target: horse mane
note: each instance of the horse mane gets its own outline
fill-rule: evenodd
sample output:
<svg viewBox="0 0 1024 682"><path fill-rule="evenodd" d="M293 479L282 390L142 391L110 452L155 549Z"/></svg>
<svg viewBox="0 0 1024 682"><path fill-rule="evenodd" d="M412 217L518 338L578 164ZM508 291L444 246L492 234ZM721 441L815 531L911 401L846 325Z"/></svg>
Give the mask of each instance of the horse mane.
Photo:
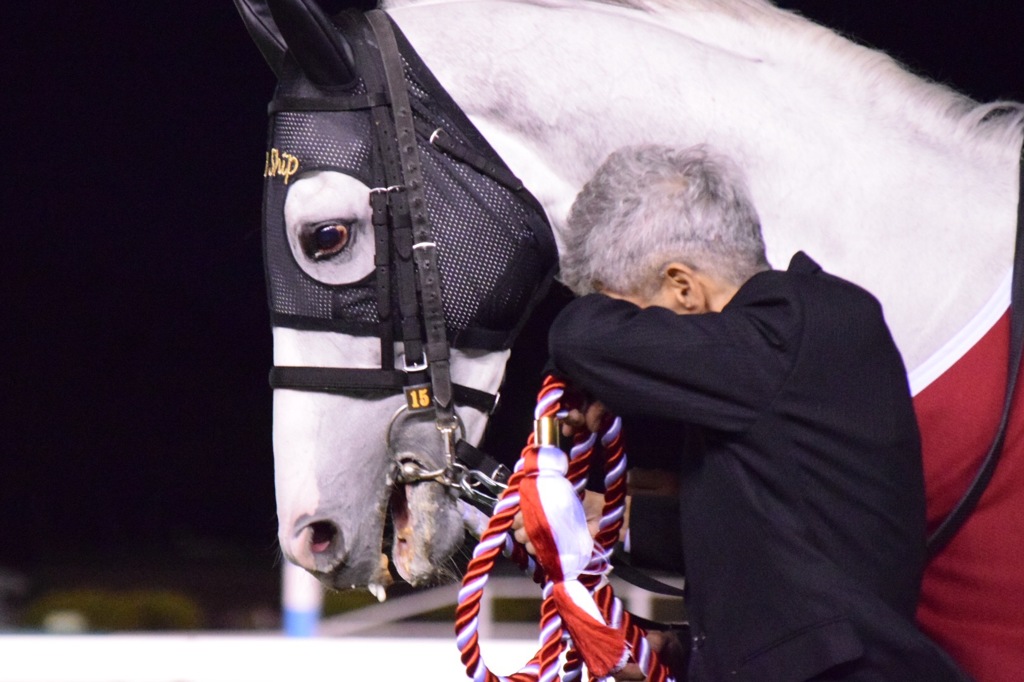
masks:
<svg viewBox="0 0 1024 682"><path fill-rule="evenodd" d="M591 3L630 8L658 16L674 27L690 33L696 16L707 21L710 35L719 37L723 47L756 53L799 72L813 72L847 92L857 92L889 109L914 113L915 122L920 129L946 138L952 137L966 144L1010 148L1016 155L1024 132L1024 104L1010 101L979 103L947 86L916 74L883 51L861 45L834 30L818 24L793 11L781 9L768 0L566 0L579 5Z"/></svg>
<svg viewBox="0 0 1024 682"><path fill-rule="evenodd" d="M553 7L583 7L641 13L647 19L714 46L761 61L769 61L807 77L817 76L825 83L833 83L837 92L852 93L885 111L890 111L904 119L912 111L913 125L924 134L946 139L953 138L969 146L1011 149L1015 155L1024 134L1024 104L1006 100L981 104L945 85L917 75L882 51L861 45L831 29L817 24L795 12L779 8L767 0L516 0L525 4ZM384 7L441 4L460 0L385 0Z"/></svg>

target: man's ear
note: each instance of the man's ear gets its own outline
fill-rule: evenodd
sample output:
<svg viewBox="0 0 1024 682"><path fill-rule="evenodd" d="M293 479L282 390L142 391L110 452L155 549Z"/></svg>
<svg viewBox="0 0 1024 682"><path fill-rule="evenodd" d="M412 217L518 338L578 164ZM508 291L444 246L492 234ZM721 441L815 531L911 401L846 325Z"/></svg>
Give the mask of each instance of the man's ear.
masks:
<svg viewBox="0 0 1024 682"><path fill-rule="evenodd" d="M685 264L678 262L671 262L665 267L662 285L668 300L672 305L674 310L679 313L699 313L706 312L708 308L707 293L702 283L693 269Z"/></svg>

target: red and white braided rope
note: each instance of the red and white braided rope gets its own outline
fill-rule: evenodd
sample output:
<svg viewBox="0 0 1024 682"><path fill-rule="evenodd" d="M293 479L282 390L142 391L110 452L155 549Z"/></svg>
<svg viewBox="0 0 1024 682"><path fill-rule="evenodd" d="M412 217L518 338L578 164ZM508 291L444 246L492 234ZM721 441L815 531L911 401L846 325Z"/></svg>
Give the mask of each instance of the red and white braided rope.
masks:
<svg viewBox="0 0 1024 682"><path fill-rule="evenodd" d="M605 452L605 502L596 539L590 537L581 501L596 440L595 434L578 433L568 458L555 444L538 443L532 433L520 459L472 556L460 589L456 617L457 641L468 676L476 682L548 682L559 679L559 662L566 640L570 641L562 681L580 680L584 663L594 680L604 678L632 659L651 682L672 682L671 676L647 644L644 631L636 625L615 596L607 577L611 569L610 557L621 528L624 512L626 459L622 444L620 422L617 417L601 436ZM521 669L508 677L495 675L486 667L480 651L478 625L481 597L496 559L503 551L543 585L538 653ZM534 418L538 421L564 412L565 383L548 376L540 392ZM520 510L537 555L536 565L509 533L515 516Z"/></svg>

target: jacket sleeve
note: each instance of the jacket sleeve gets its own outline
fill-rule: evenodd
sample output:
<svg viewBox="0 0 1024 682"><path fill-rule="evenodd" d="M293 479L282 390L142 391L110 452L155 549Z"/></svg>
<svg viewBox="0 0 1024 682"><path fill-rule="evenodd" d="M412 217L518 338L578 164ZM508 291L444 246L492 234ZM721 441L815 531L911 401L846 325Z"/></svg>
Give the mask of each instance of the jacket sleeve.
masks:
<svg viewBox="0 0 1024 682"><path fill-rule="evenodd" d="M549 336L549 349L554 367L578 387L604 403L613 413L678 421L724 431L744 431L774 398L789 370L793 319L792 306L777 300L758 305L730 305L723 312L681 316L659 306L642 309L630 303L594 293L571 302L554 321Z"/></svg>

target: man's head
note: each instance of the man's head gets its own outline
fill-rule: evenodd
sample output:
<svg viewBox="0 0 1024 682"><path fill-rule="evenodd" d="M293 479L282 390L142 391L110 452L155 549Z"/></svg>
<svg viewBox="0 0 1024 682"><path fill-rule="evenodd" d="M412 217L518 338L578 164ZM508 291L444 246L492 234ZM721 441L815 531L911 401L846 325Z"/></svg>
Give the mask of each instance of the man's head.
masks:
<svg viewBox="0 0 1024 682"><path fill-rule="evenodd" d="M701 146L682 149L653 145L624 147L611 154L577 196L569 215L561 261L561 278L577 295L597 291L643 305L661 305L682 313L718 310L748 278L768 267L759 221L740 171L730 160Z"/></svg>

